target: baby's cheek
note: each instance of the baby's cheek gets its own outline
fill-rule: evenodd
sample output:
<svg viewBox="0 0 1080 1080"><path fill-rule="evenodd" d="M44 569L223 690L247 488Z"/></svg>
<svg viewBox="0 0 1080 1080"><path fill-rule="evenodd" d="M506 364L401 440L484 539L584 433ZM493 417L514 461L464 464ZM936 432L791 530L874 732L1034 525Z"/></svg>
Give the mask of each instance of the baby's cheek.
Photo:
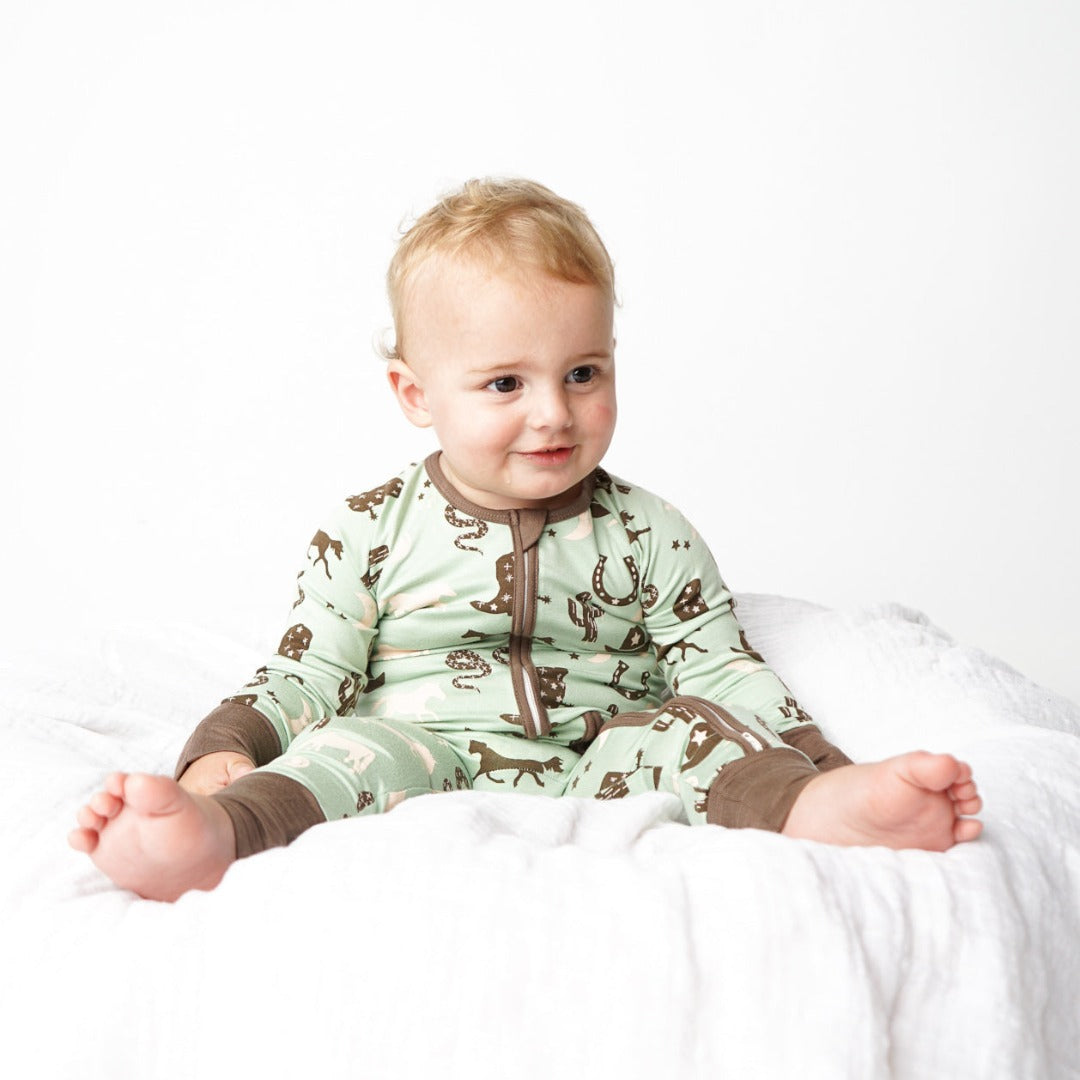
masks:
<svg viewBox="0 0 1080 1080"><path fill-rule="evenodd" d="M586 419L589 426L595 430L606 428L613 428L617 412L614 401L590 403L586 413Z"/></svg>

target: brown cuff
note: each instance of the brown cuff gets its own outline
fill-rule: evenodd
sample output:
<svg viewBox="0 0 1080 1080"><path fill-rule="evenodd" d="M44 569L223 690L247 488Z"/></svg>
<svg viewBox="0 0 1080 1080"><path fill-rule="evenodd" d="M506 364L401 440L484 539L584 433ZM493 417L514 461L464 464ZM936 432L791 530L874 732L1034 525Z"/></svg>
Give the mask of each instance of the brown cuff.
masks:
<svg viewBox="0 0 1080 1080"><path fill-rule="evenodd" d="M812 760L818 771L825 772L844 765L853 764L852 760L838 748L826 740L818 727L813 724L805 724L784 732L779 736L786 744L799 750Z"/></svg>
<svg viewBox="0 0 1080 1080"><path fill-rule="evenodd" d="M273 847L287 845L308 828L327 820L313 794L296 781L272 772L246 774L212 797L224 807L232 822L236 839L236 858L243 858Z"/></svg>
<svg viewBox="0 0 1080 1080"><path fill-rule="evenodd" d="M707 822L733 828L757 828L777 832L781 830L795 800L809 781L820 773L803 755L778 747L773 747L747 756L723 767L711 784L707 798L706 815Z"/></svg>
<svg viewBox="0 0 1080 1080"><path fill-rule="evenodd" d="M173 777L178 780L193 761L209 753L228 750L244 754L258 766L267 764L280 755L282 750L279 737L268 719L261 713L251 707L234 702L224 702L199 723L183 748Z"/></svg>

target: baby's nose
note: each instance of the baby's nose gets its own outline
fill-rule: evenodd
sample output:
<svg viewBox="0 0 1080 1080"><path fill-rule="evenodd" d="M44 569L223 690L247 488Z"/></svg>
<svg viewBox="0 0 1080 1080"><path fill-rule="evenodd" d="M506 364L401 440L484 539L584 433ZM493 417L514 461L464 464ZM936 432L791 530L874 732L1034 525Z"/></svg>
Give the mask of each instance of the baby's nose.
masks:
<svg viewBox="0 0 1080 1080"><path fill-rule="evenodd" d="M530 410L530 423L536 429L554 428L561 429L570 426L572 416L566 391L561 386L557 389L536 391Z"/></svg>

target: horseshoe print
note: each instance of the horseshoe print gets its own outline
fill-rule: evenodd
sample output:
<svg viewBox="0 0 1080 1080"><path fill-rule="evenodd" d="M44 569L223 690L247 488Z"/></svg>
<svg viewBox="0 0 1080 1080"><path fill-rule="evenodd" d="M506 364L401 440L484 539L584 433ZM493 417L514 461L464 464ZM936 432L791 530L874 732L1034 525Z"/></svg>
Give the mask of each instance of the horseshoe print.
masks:
<svg viewBox="0 0 1080 1080"><path fill-rule="evenodd" d="M610 606L619 607L627 606L637 599L640 576L633 556L624 556L623 561L630 575L632 583L631 593L623 597L614 597L604 589L603 582L604 569L608 556L601 555L593 573L592 582L594 592L599 599Z"/></svg>
<svg viewBox="0 0 1080 1080"><path fill-rule="evenodd" d="M641 672L642 690L630 689L618 685L622 677L629 670L629 665L620 660L617 665L612 680L608 685L627 700L638 700L644 697L648 691L648 672Z"/></svg>

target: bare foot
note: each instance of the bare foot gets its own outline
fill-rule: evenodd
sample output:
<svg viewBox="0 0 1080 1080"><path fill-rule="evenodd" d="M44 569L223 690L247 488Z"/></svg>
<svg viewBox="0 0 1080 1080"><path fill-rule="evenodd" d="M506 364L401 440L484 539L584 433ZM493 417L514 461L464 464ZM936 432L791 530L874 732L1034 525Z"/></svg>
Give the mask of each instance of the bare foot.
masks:
<svg viewBox="0 0 1080 1080"><path fill-rule="evenodd" d="M982 823L966 815L977 814L982 805L969 766L949 755L916 751L871 764L847 765L818 775L805 786L795 802L781 831L784 835L844 845L884 846L896 849L914 848L942 852L957 843L975 839L982 831Z"/></svg>
<svg viewBox="0 0 1080 1080"><path fill-rule="evenodd" d="M149 899L172 901L190 889L209 890L216 886L235 857L235 837L231 821L224 809L210 797L188 793L166 776L114 773L107 778L104 790L97 792L76 816L80 827L69 834L69 843L75 849L89 854L94 863L118 885Z"/></svg>

